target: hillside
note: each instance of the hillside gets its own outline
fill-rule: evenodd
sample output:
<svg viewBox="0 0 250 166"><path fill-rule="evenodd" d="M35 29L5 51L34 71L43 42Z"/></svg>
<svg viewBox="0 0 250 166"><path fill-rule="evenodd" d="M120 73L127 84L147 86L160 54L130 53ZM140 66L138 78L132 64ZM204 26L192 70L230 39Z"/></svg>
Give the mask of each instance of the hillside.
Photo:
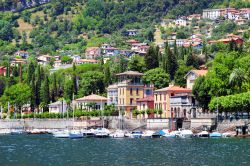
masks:
<svg viewBox="0 0 250 166"><path fill-rule="evenodd" d="M219 1L214 0L202 0L197 2L194 0L185 1L181 0L135 0L111 1L89 0L87 1L73 0L68 1L64 0L59 2L55 0L53 0L46 4L19 12L0 12L0 16L1 20L5 26L2 27L4 32L5 28L8 27L8 37L5 36L6 33L0 36L2 41L0 45L1 50L0 54L9 54L19 49L34 51L33 48L42 53L49 53L53 54L57 49L69 50L73 50L73 52L79 53L83 52L86 46L98 46L103 42L111 42L121 47L126 47L122 41L126 40L126 36L124 39L124 33L129 29L141 29L140 34L135 38L142 42L150 42L150 35L154 30L154 25L160 21L162 17L166 16L169 13L175 17L182 14L189 14L199 12L203 9L211 6ZM14 4L15 1L5 1L5 3L1 3L0 7L3 11L4 6L12 6L17 11L17 4ZM37 1L41 3L46 1ZM5 5L8 3L13 5Z"/></svg>

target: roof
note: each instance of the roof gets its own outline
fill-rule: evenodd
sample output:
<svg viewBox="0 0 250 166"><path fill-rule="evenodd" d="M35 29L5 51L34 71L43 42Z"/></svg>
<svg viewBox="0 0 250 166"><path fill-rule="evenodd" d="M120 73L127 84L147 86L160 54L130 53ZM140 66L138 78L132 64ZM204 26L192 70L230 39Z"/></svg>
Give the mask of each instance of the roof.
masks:
<svg viewBox="0 0 250 166"><path fill-rule="evenodd" d="M188 93L193 91L190 89L185 88L178 86L168 86L170 87L166 87L161 89L155 90L155 92L161 92L165 91L170 92L181 92L186 93L184 92Z"/></svg>
<svg viewBox="0 0 250 166"><path fill-rule="evenodd" d="M88 47L86 50L86 52L95 51L101 49L98 47Z"/></svg>
<svg viewBox="0 0 250 166"><path fill-rule="evenodd" d="M79 62L84 62L97 63L98 61L99 60L89 59L80 59L76 61Z"/></svg>
<svg viewBox="0 0 250 166"><path fill-rule="evenodd" d="M144 74L137 71L127 71L125 72L116 74L117 76L126 75L140 76L143 76Z"/></svg>
<svg viewBox="0 0 250 166"><path fill-rule="evenodd" d="M94 94L91 95L82 97L83 98L76 99L76 101L104 101L108 99L105 97Z"/></svg>
<svg viewBox="0 0 250 166"><path fill-rule="evenodd" d="M0 66L0 69L6 69L6 67L4 66Z"/></svg>
<svg viewBox="0 0 250 166"><path fill-rule="evenodd" d="M62 105L62 101L57 101L55 102L48 105L50 106L55 106ZM65 104L66 104L65 100L64 103Z"/></svg>
<svg viewBox="0 0 250 166"><path fill-rule="evenodd" d="M154 101L154 96L146 96L148 97L141 98L137 100L137 102L141 102Z"/></svg>
<svg viewBox="0 0 250 166"><path fill-rule="evenodd" d="M108 89L114 89L118 88L118 85L116 84L112 84L114 85L110 85L109 84Z"/></svg>
<svg viewBox="0 0 250 166"><path fill-rule="evenodd" d="M186 79L187 75L190 75L188 74L193 73L197 75L198 76L203 76L207 74L208 70L190 70L185 76Z"/></svg>

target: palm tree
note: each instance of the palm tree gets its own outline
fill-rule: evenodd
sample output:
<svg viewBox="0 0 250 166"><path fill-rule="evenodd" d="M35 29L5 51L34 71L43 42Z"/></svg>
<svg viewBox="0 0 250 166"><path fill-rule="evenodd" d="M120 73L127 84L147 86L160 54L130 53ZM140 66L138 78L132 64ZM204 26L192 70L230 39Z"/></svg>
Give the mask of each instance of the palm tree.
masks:
<svg viewBox="0 0 250 166"><path fill-rule="evenodd" d="M245 70L241 68L235 68L230 75L229 79L229 83L233 86L234 86L238 87L241 92L242 89L242 84L246 81L248 80Z"/></svg>

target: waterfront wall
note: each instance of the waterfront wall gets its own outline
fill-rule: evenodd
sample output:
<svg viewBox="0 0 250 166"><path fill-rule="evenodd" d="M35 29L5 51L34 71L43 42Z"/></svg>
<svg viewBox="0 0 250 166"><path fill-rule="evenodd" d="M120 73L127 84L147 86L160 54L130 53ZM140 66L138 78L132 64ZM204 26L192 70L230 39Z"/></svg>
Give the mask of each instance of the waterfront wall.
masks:
<svg viewBox="0 0 250 166"><path fill-rule="evenodd" d="M149 129L155 130L160 129L164 129L169 128L169 119L147 119L146 128Z"/></svg>
<svg viewBox="0 0 250 166"><path fill-rule="evenodd" d="M73 121L73 119L31 119L21 119L17 120L0 120L0 129L13 128L28 128L55 129L62 129L69 128L73 127L84 128L95 126L100 126L102 125L102 121L100 119L90 120L77 120Z"/></svg>

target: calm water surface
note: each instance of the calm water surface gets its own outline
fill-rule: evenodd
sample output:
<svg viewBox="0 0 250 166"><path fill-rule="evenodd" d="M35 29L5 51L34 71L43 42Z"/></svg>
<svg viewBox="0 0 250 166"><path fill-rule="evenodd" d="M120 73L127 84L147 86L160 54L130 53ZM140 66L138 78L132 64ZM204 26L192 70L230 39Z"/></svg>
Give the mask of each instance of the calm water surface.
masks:
<svg viewBox="0 0 250 166"><path fill-rule="evenodd" d="M0 166L10 165L17 166L47 166L54 165L52 166L89 165L97 166L102 165L132 166L137 165L153 165L155 166L176 165L180 166L185 165L213 165L230 165L234 166L243 165L250 165L250 139L238 139L234 138L226 139L94 139L88 138L75 140L54 138L50 135L21 135L15 136L10 135L6 136L0 136Z"/></svg>

